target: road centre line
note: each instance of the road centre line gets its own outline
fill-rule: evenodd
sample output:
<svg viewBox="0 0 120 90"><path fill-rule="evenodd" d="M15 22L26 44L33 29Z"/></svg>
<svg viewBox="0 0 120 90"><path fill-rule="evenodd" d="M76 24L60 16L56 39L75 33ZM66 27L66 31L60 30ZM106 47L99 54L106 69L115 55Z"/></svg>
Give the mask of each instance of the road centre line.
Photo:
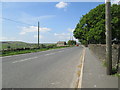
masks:
<svg viewBox="0 0 120 90"><path fill-rule="evenodd" d="M55 54L60 52L64 52L66 50L61 50L63 51L58 51L54 53L45 54L44 56L54 55Z"/></svg>
<svg viewBox="0 0 120 90"><path fill-rule="evenodd" d="M50 54L45 54L45 56L47 56L52 55L57 53L48 53Z"/></svg>
<svg viewBox="0 0 120 90"><path fill-rule="evenodd" d="M39 57L32 57L34 58L29 58L17 61L12 62L12 63L16 63L26 61L37 58Z"/></svg>
<svg viewBox="0 0 120 90"><path fill-rule="evenodd" d="M37 58L39 57L31 57L33 58L29 58L17 61L12 62L12 63L16 63L26 61ZM43 55L46 56L53 55L57 53L56 51L56 53L51 53ZM59 52L63 52L64 50L60 51L57 51Z"/></svg>
<svg viewBox="0 0 120 90"><path fill-rule="evenodd" d="M28 58L17 61L12 62L12 63L16 63L26 61L37 58L39 57L31 57L33 58ZM61 49L63 50L52 53L46 54L44 56L54 55L55 54L60 52L64 52L66 50L70 50L68 49ZM43 51L39 53L45 52L46 51ZM27 54L22 54L22 55L26 55ZM20 55L16 55L16 56L20 56ZM10 57L12 57L11 55ZM9 56L8 55L8 57L9 57Z"/></svg>
<svg viewBox="0 0 120 90"><path fill-rule="evenodd" d="M63 51L57 51L60 52L64 52L66 50L61 50Z"/></svg>

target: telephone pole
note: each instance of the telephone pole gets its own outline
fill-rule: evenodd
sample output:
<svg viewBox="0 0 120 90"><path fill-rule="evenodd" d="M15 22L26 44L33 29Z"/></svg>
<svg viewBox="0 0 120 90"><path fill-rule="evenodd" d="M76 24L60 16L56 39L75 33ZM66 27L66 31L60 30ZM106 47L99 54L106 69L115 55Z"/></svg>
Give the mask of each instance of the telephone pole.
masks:
<svg viewBox="0 0 120 90"><path fill-rule="evenodd" d="M106 0L106 53L107 67L107 75L111 75L112 73L112 47L111 38L112 40L111 35L111 15L110 11L111 13L110 7L111 9L111 1L110 0Z"/></svg>
<svg viewBox="0 0 120 90"><path fill-rule="evenodd" d="M39 20L38 22L38 49L39 47Z"/></svg>

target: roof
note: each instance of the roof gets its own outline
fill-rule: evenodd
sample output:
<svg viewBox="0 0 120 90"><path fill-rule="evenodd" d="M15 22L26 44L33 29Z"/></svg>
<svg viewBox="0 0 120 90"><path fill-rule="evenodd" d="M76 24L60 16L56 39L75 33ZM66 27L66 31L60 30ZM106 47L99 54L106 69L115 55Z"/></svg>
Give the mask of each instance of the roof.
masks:
<svg viewBox="0 0 120 90"><path fill-rule="evenodd" d="M57 44L66 44L66 42L64 41L61 41L57 42Z"/></svg>

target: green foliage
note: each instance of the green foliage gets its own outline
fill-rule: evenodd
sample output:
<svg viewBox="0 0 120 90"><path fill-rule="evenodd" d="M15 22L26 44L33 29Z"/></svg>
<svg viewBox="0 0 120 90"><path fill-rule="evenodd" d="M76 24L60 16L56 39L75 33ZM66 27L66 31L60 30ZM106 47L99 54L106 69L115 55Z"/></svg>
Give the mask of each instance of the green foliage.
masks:
<svg viewBox="0 0 120 90"><path fill-rule="evenodd" d="M46 48L46 45L42 44L40 44L40 48Z"/></svg>
<svg viewBox="0 0 120 90"><path fill-rule="evenodd" d="M76 45L76 41L74 40L69 40L68 43L68 45Z"/></svg>
<svg viewBox="0 0 120 90"><path fill-rule="evenodd" d="M1 53L0 56L8 56L12 55L23 54L28 53L37 52L44 51L52 49L65 48L70 46L65 46L63 47L59 47L47 48L36 49L28 50L23 50L17 51L13 51L1 52L3 53L0 52Z"/></svg>
<svg viewBox="0 0 120 90"><path fill-rule="evenodd" d="M0 50L5 49L11 49L24 48L38 48L38 44L30 43L21 42L17 41L7 41L5 42L0 42L0 44L2 47ZM42 48L52 48L56 47L56 44L40 44L39 47Z"/></svg>
<svg viewBox="0 0 120 90"><path fill-rule="evenodd" d="M0 45L3 47L0 49L11 49L20 48L24 48L37 47L37 44L28 43L16 41L8 41L4 42L0 42Z"/></svg>
<svg viewBox="0 0 120 90"><path fill-rule="evenodd" d="M112 66L112 74L113 76L117 76L120 77L120 74L116 66ZM106 60L103 60L102 63L103 66L107 68L107 64ZM120 67L120 66L119 65L119 67Z"/></svg>
<svg viewBox="0 0 120 90"><path fill-rule="evenodd" d="M28 53L37 52L53 49L62 48L69 47L67 46L61 47L57 47L56 44L40 44L40 48L39 49L37 44L35 44L22 42L14 41L7 41L5 42L1 42L0 46L1 44L3 48L4 47L5 48L1 49L0 54L0 56L5 56L14 55ZM26 47L25 48L27 49L20 49L22 48ZM3 49L7 49L8 50L3 50Z"/></svg>
<svg viewBox="0 0 120 90"><path fill-rule="evenodd" d="M103 60L102 63L103 66L106 67L107 67L107 63L106 60Z"/></svg>
<svg viewBox="0 0 120 90"><path fill-rule="evenodd" d="M7 48L10 49L12 47L8 46Z"/></svg>
<svg viewBox="0 0 120 90"><path fill-rule="evenodd" d="M93 44L100 44L98 43L104 44L105 42L105 37L106 39L105 32L105 4L102 4L100 5L95 8L91 10L85 15L83 15L83 16L80 20L78 24L77 24L75 29L74 32L74 37L79 40L82 44L92 43ZM111 12L112 20L111 18L112 32L112 39L117 38L119 41L120 39L120 25L117 24L120 24L120 5L115 5L117 4L111 6Z"/></svg>
<svg viewBox="0 0 120 90"><path fill-rule="evenodd" d="M47 47L45 48L49 48L47 49L51 48L55 48L56 46L56 44L50 44L45 46Z"/></svg>

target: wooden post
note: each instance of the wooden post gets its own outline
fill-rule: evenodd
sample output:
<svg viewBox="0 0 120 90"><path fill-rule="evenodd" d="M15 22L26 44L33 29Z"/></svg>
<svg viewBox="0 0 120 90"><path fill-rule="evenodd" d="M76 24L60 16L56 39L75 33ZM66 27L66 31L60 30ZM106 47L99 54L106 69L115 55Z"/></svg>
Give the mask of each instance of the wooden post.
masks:
<svg viewBox="0 0 120 90"><path fill-rule="evenodd" d="M39 47L39 20L38 22L38 49Z"/></svg>
<svg viewBox="0 0 120 90"><path fill-rule="evenodd" d="M107 75L111 75L112 73L112 48L111 35L111 16L110 12L111 4L110 0L106 0L106 53L107 67Z"/></svg>

